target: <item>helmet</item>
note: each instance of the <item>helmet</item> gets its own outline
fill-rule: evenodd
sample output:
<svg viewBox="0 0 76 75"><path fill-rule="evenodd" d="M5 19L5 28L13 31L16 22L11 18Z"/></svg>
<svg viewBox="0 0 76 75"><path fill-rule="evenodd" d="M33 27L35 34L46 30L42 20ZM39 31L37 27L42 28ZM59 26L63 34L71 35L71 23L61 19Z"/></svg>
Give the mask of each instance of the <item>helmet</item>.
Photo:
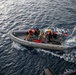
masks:
<svg viewBox="0 0 76 75"><path fill-rule="evenodd" d="M38 29L40 28L37 26L32 27Z"/></svg>
<svg viewBox="0 0 76 75"><path fill-rule="evenodd" d="M55 30L55 28L53 27L51 29L53 33Z"/></svg>
<svg viewBox="0 0 76 75"><path fill-rule="evenodd" d="M28 33L33 34L33 31L31 30L28 31L30 32Z"/></svg>
<svg viewBox="0 0 76 75"><path fill-rule="evenodd" d="M56 32L53 32L54 35L56 35Z"/></svg>
<svg viewBox="0 0 76 75"><path fill-rule="evenodd" d="M48 29L48 32L52 32L52 30L50 29Z"/></svg>

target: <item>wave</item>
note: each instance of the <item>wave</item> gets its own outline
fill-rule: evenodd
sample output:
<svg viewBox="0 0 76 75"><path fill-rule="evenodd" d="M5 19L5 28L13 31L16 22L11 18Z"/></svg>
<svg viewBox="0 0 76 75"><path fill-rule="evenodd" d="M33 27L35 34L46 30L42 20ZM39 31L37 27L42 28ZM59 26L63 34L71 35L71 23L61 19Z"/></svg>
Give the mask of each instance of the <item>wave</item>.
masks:
<svg viewBox="0 0 76 75"><path fill-rule="evenodd" d="M65 44L71 46L72 47L76 47L76 25L73 29L72 33L71 34L68 38L69 39L65 40Z"/></svg>

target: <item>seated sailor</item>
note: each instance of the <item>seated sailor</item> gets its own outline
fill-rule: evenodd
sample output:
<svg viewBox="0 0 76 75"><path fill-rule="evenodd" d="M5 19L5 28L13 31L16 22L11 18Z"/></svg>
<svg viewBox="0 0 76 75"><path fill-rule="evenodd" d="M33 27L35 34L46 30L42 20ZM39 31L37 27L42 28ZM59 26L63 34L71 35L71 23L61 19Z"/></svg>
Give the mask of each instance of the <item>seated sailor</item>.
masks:
<svg viewBox="0 0 76 75"><path fill-rule="evenodd" d="M47 39L47 43L52 42L52 31L49 27L47 34L46 35Z"/></svg>
<svg viewBox="0 0 76 75"><path fill-rule="evenodd" d="M40 33L39 27L38 26L34 26L33 28L34 32L34 35L38 36Z"/></svg>
<svg viewBox="0 0 76 75"><path fill-rule="evenodd" d="M61 35L58 35L56 31L55 30L52 34L53 39L53 43L56 44L60 44L61 46Z"/></svg>
<svg viewBox="0 0 76 75"><path fill-rule="evenodd" d="M25 39L28 41L33 41L34 37L33 31L31 29L27 32L26 33Z"/></svg>
<svg viewBox="0 0 76 75"><path fill-rule="evenodd" d="M42 40L43 43L47 42L46 41L46 37L44 32L43 29L40 33L39 38L37 39Z"/></svg>

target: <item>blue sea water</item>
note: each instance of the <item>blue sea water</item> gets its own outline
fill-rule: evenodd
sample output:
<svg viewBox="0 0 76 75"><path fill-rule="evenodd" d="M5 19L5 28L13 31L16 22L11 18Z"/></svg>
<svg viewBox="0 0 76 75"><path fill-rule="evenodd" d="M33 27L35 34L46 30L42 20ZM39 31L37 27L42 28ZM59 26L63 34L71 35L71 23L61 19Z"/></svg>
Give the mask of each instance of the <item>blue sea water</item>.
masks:
<svg viewBox="0 0 76 75"><path fill-rule="evenodd" d="M68 71L75 70L76 68L76 47L75 49L76 43L76 8L76 0L0 0L0 75L42 75L44 69L48 67L51 67L53 71L54 71L56 75L61 75ZM14 30L21 30L25 29L25 30L30 28L36 25L37 25L38 25L40 29L41 29L52 26L60 28L62 28L70 30L71 38L67 39L65 43L66 44L70 44L74 46L75 47L67 50L64 50L64 52L54 51L47 51L44 49L38 49L40 48L32 49L24 47L17 43L11 40L10 39L7 35L8 35L9 31Z"/></svg>

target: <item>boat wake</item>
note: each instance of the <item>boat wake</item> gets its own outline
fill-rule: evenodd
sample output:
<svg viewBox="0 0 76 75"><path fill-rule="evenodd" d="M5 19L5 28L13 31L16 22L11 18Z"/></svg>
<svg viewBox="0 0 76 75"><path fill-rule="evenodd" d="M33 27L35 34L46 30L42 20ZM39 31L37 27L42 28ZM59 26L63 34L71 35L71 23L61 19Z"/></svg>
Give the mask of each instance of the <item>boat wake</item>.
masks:
<svg viewBox="0 0 76 75"><path fill-rule="evenodd" d="M62 59L66 60L66 61L75 63L76 61L75 62L76 58L76 54L75 49L73 50L72 48L72 51L68 51L70 50L66 51L68 50L64 51L64 54L62 51L62 53L59 51L52 51L51 49L51 51L43 49L38 48L32 49L34 50L29 49L27 50L27 48L22 46L19 44L15 42L13 42L12 45L12 47L17 49L18 50L23 50L21 51L26 50L30 52L31 53L36 53L41 54L42 53L44 57L45 53L47 55L51 55L59 58ZM64 42L65 46L69 46L74 47L76 46L76 36L70 36L72 37L68 37L66 41L65 39L65 44ZM72 35L76 34L75 33L75 31L73 31Z"/></svg>
<svg viewBox="0 0 76 75"><path fill-rule="evenodd" d="M51 51L43 49L37 48L36 48L32 50L27 50L27 48L22 46L19 44L15 42L12 43L12 48L17 48L15 49L20 50L25 51L25 50L31 53L36 54L34 53L41 54L43 55L41 56L50 55L57 57L61 59L65 59L63 60L74 63L76 62L76 54L75 50L71 51L72 52L65 51L65 53L62 52L62 53L59 51Z"/></svg>
<svg viewBox="0 0 76 75"><path fill-rule="evenodd" d="M68 38L69 39L65 40L65 43L64 44L73 48L75 48L76 46L76 28L75 26L71 34Z"/></svg>
<svg viewBox="0 0 76 75"><path fill-rule="evenodd" d="M14 42L12 44L12 48L16 48L18 50L22 50L22 51L26 49L27 48L25 48L18 43Z"/></svg>

